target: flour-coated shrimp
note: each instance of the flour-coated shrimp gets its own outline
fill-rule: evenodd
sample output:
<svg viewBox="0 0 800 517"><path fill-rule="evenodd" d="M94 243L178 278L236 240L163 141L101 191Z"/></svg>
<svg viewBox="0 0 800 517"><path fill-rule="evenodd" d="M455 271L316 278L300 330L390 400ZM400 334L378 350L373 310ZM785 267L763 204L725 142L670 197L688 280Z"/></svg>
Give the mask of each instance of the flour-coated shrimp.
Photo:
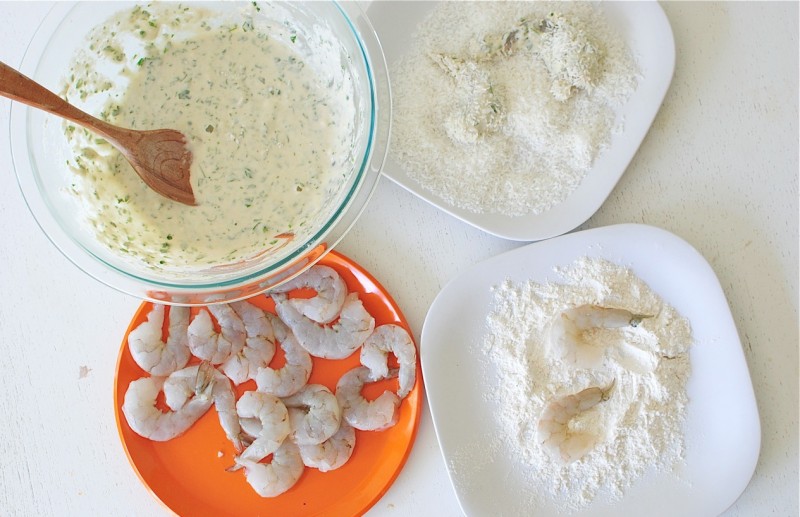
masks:
<svg viewBox="0 0 800 517"><path fill-rule="evenodd" d="M300 391L293 395L282 400L289 410L289 418L292 430L291 435L293 440L299 445L309 445L322 443L335 434L339 427L341 419L341 410L336 397L326 386L318 384L307 384Z"/></svg>
<svg viewBox="0 0 800 517"><path fill-rule="evenodd" d="M142 437L157 441L166 441L181 435L206 413L212 404L211 390L212 384L208 383L200 387L193 397L185 401L179 410L163 412L156 406L156 399L165 382L165 377L144 377L130 382L125 394L122 410L131 429Z"/></svg>
<svg viewBox="0 0 800 517"><path fill-rule="evenodd" d="M284 404L278 397L268 394L255 391L248 391L243 394L236 403L236 411L241 419L257 419L260 426L259 431L255 438L244 450L240 455L240 459L253 461L257 462L276 451L284 441L291 431L287 410Z"/></svg>
<svg viewBox="0 0 800 517"><path fill-rule="evenodd" d="M245 345L246 333L244 325L241 319L228 304L214 304L199 312L188 326L188 342L192 354L215 365L222 363L232 355L239 353ZM214 315L220 327L221 332L217 334L212 321L209 312Z"/></svg>
<svg viewBox="0 0 800 517"><path fill-rule="evenodd" d="M343 278L332 268L322 265L314 265L302 274L271 290L271 293L286 293L297 288L310 288L316 290L316 296L307 299L295 298L288 300L301 314L318 323L329 323L337 317L342 309L347 293L347 288Z"/></svg>
<svg viewBox="0 0 800 517"><path fill-rule="evenodd" d="M578 431L570 428L570 423L572 419L584 412L589 410L601 402L608 400L615 381L612 381L609 385L603 388L599 387L591 387L576 393L556 398L549 402L542 412L537 427L537 435L540 443L548 454L566 464L578 460L591 450L597 444L598 435L585 431Z"/></svg>
<svg viewBox="0 0 800 517"><path fill-rule="evenodd" d="M258 494L263 497L275 497L285 492L295 485L300 478L304 470L304 465L296 444L290 440L285 440L278 449L274 452L270 463L261 463L257 461L239 457L235 459L237 466L244 467L247 481Z"/></svg>
<svg viewBox="0 0 800 517"><path fill-rule="evenodd" d="M237 386L242 383L255 378L259 368L266 367L273 358L275 351L275 339L274 330L270 321L262 309L246 301L231 303L231 307L239 316L243 322L246 334L245 346L237 353L232 355L221 364L220 368Z"/></svg>
<svg viewBox="0 0 800 517"><path fill-rule="evenodd" d="M130 332L128 338L129 350L135 362L144 370L154 376L164 376L182 368L188 363L190 356L187 331L190 311L188 307L172 306L169 310L169 334L166 341L162 341L162 329L165 313L165 306L161 304L154 304L145 321Z"/></svg>
<svg viewBox="0 0 800 517"><path fill-rule="evenodd" d="M272 314L266 313L274 329L276 338L284 352L285 360L284 366L276 370L268 366L258 369L255 378L258 390L267 393L273 394L279 397L291 396L302 388L308 381L313 367L313 363L310 355L298 342L291 330Z"/></svg>
<svg viewBox="0 0 800 517"><path fill-rule="evenodd" d="M313 356L330 359L342 359L351 355L366 339L374 331L375 320L364 308L356 293L350 293L346 298L338 320L331 326L321 325L304 316L290 303L284 295L273 295L276 305L276 312L283 322L291 328L299 343Z"/></svg>
<svg viewBox="0 0 800 517"><path fill-rule="evenodd" d="M605 329L629 327L637 327L644 319L652 316L636 314L624 309L602 307L595 305L582 305L564 310L555 317L550 326L549 335L551 351L557 357L580 368L593 368L601 365L606 353L605 349L592 342L590 333L597 329Z"/></svg>
<svg viewBox="0 0 800 517"><path fill-rule="evenodd" d="M399 417L399 408L401 400L395 393L386 390L379 397L372 401L366 400L361 393L364 385L372 380L368 368L360 366L345 373L337 383L336 392L336 397L342 409L342 417L354 428L367 431L385 429L395 425ZM388 379L397 375L397 369L390 369Z"/></svg>
<svg viewBox="0 0 800 517"><path fill-rule="evenodd" d="M212 400L218 416L220 424L227 437L232 443L237 452L242 451L241 429L236 408L236 396L229 379L210 364L204 361L198 365L189 366L173 373L165 381L163 390L165 394L165 402L173 410L180 410L194 391L208 393ZM210 391L206 390L205 386L210 386Z"/></svg>
<svg viewBox="0 0 800 517"><path fill-rule="evenodd" d="M361 348L360 357L361 364L369 368L373 380L384 378L388 375L388 352L394 353L399 362L399 388L397 394L401 399L408 395L416 382L416 349L412 338L404 328L394 324L385 324L376 327L374 331L365 341Z"/></svg>
<svg viewBox="0 0 800 517"><path fill-rule="evenodd" d="M300 452L304 465L309 467L316 468L321 472L325 472L339 468L347 462L351 456L355 446L356 436L355 429L343 420L337 432L331 437L322 443L313 445L299 445Z"/></svg>

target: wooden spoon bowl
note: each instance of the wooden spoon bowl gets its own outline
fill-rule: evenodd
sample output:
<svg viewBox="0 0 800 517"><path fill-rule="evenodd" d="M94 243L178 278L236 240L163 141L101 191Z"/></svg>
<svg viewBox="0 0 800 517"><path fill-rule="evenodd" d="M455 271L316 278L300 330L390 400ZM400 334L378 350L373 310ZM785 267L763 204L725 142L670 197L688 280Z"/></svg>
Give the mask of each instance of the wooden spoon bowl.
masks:
<svg viewBox="0 0 800 517"><path fill-rule="evenodd" d="M169 199L189 205L196 205L190 181L191 152L186 146L186 137L180 132L172 129L134 130L115 126L94 117L73 106L60 97L6 64L0 62L0 95L72 121L103 137L123 154L140 177L150 188Z"/></svg>

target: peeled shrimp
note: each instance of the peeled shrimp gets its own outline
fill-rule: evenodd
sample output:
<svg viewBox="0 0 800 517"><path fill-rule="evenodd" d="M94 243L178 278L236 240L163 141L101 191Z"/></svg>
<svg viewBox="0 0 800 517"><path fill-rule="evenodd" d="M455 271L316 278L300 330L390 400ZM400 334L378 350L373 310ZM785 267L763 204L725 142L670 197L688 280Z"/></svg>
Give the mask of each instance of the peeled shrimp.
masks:
<svg viewBox="0 0 800 517"><path fill-rule="evenodd" d="M256 461L240 457L235 460L238 466L244 467L247 481L261 497L275 497L289 490L300 478L305 468L297 446L290 440L285 440L278 449L274 452L270 463L260 463Z"/></svg>
<svg viewBox="0 0 800 517"><path fill-rule="evenodd" d="M144 377L130 382L125 395L122 410L131 429L141 436L156 441L166 441L181 435L206 413L213 401L211 395L212 383L200 384L191 398L187 400L178 410L163 412L156 406L156 399L165 382L165 377Z"/></svg>
<svg viewBox="0 0 800 517"><path fill-rule="evenodd" d="M307 384L295 395L282 399L289 411L289 417L292 430L290 435L298 445L305 445L320 444L335 434L339 427L341 419L341 410L336 397L326 386L315 384Z"/></svg>
<svg viewBox="0 0 800 517"><path fill-rule="evenodd" d="M252 417L244 418L240 417L239 420L241 428L244 434L252 438L256 438L261 432L262 428L262 424L258 418ZM251 442L253 440L248 440Z"/></svg>
<svg viewBox="0 0 800 517"><path fill-rule="evenodd" d="M236 395L229 379L221 372L215 369L206 363L213 372L214 378L214 385L212 393L215 408L217 412L220 424L226 435L233 445L237 452L242 451L241 429L236 408Z"/></svg>
<svg viewBox="0 0 800 517"><path fill-rule="evenodd" d="M188 401L198 393L203 393L207 396L212 398L213 404L213 375L209 374L205 371L201 372L198 365L183 368L174 372L165 378L163 383L162 390L164 392L166 405L172 410L177 411L184 407Z"/></svg>
<svg viewBox="0 0 800 517"><path fill-rule="evenodd" d="M544 409L538 423L537 430L538 439L545 450L551 455L565 464L578 460L591 450L597 444L598 436L589 432L572 430L569 425L572 419L600 403L609 399L615 381L612 381L606 388L591 387L577 393L557 398L551 401Z"/></svg>
<svg viewBox="0 0 800 517"><path fill-rule="evenodd" d="M338 431L331 437L322 443L314 445L299 445L300 452L304 465L309 467L316 468L321 472L325 472L339 468L347 462L351 456L355 446L356 436L355 429L349 425L346 421L342 421Z"/></svg>
<svg viewBox="0 0 800 517"><path fill-rule="evenodd" d="M243 460L258 461L275 452L290 433L290 427L287 409L281 400L275 396L254 391L248 391L243 394L236 404L236 411L241 419L257 419L261 427L251 444L242 452L239 458Z"/></svg>
<svg viewBox="0 0 800 517"><path fill-rule="evenodd" d="M399 416L399 408L401 400L396 394L390 391L385 391L376 399L368 402L361 393L365 383L371 380L369 369L360 365L344 374L337 383L336 392L336 397L342 409L342 417L353 427L360 430L380 430L388 428L396 424ZM397 376L397 369L390 369L389 377Z"/></svg>
<svg viewBox="0 0 800 517"><path fill-rule="evenodd" d="M221 364L220 368L237 386L246 381L255 378L259 368L266 367L273 358L275 351L275 337L273 328L271 323L262 309L246 301L231 303L231 306L241 319L245 328L246 338L244 347L237 353L232 355Z"/></svg>
<svg viewBox="0 0 800 517"><path fill-rule="evenodd" d="M220 424L227 437L232 443L237 452L242 451L241 432L238 415L236 411L236 397L229 379L206 361L198 365L190 366L177 371L170 375L164 383L165 402L174 411L180 410L186 403L193 391L203 391L206 385L212 386L209 395L213 402L219 418Z"/></svg>
<svg viewBox="0 0 800 517"><path fill-rule="evenodd" d="M328 323L334 320L339 314L343 306L347 292L346 284L340 275L332 268L322 265L315 265L305 272L289 281L271 290L274 293L285 293L295 289L306 287L314 289L318 293L314 297L307 299L296 298L290 299L288 303L292 304L301 314L318 323Z"/></svg>
<svg viewBox="0 0 800 517"><path fill-rule="evenodd" d="M651 316L635 314L623 309L601 307L596 305L583 305L565 310L555 317L551 325L549 335L552 353L561 359L578 367L586 368L599 367L602 363L607 350L591 342L591 332L596 329L607 328L637 327L642 320Z"/></svg>
<svg viewBox="0 0 800 517"><path fill-rule="evenodd" d="M141 368L152 375L159 376L167 375L185 366L190 358L190 351L188 345L187 329L189 320L189 307L172 306L169 310L169 334L166 342L162 340L162 328L166 306L159 304L154 304L145 321L130 332L128 338L129 349L134 360Z"/></svg>
<svg viewBox="0 0 800 517"><path fill-rule="evenodd" d="M377 327L364 343L360 353L361 364L369 368L373 380L384 378L388 375L388 353L392 352L397 358L399 363L399 388L397 394L399 398L404 398L414 386L416 378L416 348L408 332L402 327L392 324L386 324Z"/></svg>
<svg viewBox="0 0 800 517"><path fill-rule="evenodd" d="M338 320L331 326L321 325L305 317L286 299L285 295L273 295L276 305L276 312L283 322L291 328L300 344L313 356L330 359L342 359L351 355L373 331L375 324L375 320L364 308L356 293L350 293L346 298Z"/></svg>
<svg viewBox="0 0 800 517"><path fill-rule="evenodd" d="M206 307L216 319L222 332L217 333L208 312L203 310L197 314L188 327L188 341L191 352L197 357L210 362L215 365L223 362L231 356L239 353L245 345L246 331L241 319L228 304L217 304Z"/></svg>
<svg viewBox="0 0 800 517"><path fill-rule="evenodd" d="M274 369L267 366L258 369L255 378L258 390L262 392L273 394L279 397L291 396L302 388L307 382L310 376L313 365L312 359L306 350L300 346L297 340L289 328L276 317L271 314L267 314L273 326L276 338L284 352L285 360L285 365L279 369Z"/></svg>

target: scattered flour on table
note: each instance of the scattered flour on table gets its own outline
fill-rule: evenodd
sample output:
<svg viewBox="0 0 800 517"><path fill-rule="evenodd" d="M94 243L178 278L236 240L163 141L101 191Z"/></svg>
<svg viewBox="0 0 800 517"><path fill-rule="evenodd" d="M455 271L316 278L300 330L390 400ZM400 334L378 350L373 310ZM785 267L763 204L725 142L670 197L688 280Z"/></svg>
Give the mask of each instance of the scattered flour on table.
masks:
<svg viewBox="0 0 800 517"><path fill-rule="evenodd" d="M487 332L482 346L501 379L496 390L488 395L497 407L502 439L511 456L518 458L529 484L531 497L551 499L570 512L589 505L601 492L611 501L617 500L649 468L670 470L682 463L684 451L683 427L688 399L684 388L690 373L688 350L693 340L689 322L668 305L629 269L601 259L582 258L571 265L557 270L564 283L538 283L531 281L518 284L507 281L493 288L493 305L487 320ZM591 335L592 343L607 350L602 366L594 369L578 368L548 354L547 329L551 320L565 309L585 304L622 308L635 313L652 315L636 327L617 329L595 329ZM552 398L573 394L589 387L608 385L614 379L615 384L610 398L575 418L569 425L603 436L595 448L580 459L566 466L550 458L537 439L536 428L542 410Z"/></svg>
<svg viewBox="0 0 800 517"><path fill-rule="evenodd" d="M637 72L635 62L623 38L610 27L601 11L588 3L494 2L442 2L418 27L407 52L392 67L394 111L392 154L412 180L450 204L475 213L497 213L510 216L541 213L564 200L579 185L599 153L609 144L612 133L622 128L614 110L623 104L636 88Z"/></svg>

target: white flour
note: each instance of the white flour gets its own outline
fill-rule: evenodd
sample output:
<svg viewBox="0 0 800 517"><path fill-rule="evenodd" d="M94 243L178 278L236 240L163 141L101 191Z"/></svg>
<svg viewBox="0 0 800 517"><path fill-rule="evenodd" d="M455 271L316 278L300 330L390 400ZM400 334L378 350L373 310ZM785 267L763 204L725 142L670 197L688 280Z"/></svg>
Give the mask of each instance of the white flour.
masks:
<svg viewBox="0 0 800 517"><path fill-rule="evenodd" d="M540 284L533 282L515 284L508 281L494 288L493 308L488 318L484 349L499 373L502 382L490 396L498 408L498 419L509 455L519 459L535 497L551 498L566 510L576 510L589 504L601 492L612 501L617 499L649 468L670 469L683 460L684 444L682 429L687 401L685 387L690 371L688 352L692 340L690 324L628 269L604 260L584 258L559 271L565 282ZM548 354L547 328L551 319L565 309L585 304L622 308L635 313L653 315L638 326L619 329L598 329L590 336L591 342L607 351L602 366L595 369L580 369ZM570 427L596 433L601 437L594 449L580 459L565 466L550 457L539 443L536 429L542 409L552 398L576 393L588 387L608 385L613 380L615 384L609 400L600 403L573 420Z"/></svg>
<svg viewBox="0 0 800 517"><path fill-rule="evenodd" d="M589 3L489 2L443 2L420 24L406 54L392 68L394 110L392 155L415 182L452 205L477 213L496 213L512 216L541 213L565 199L579 184L622 121L616 120L615 108L625 101L636 87L636 66L624 41L606 22L603 15Z"/></svg>

